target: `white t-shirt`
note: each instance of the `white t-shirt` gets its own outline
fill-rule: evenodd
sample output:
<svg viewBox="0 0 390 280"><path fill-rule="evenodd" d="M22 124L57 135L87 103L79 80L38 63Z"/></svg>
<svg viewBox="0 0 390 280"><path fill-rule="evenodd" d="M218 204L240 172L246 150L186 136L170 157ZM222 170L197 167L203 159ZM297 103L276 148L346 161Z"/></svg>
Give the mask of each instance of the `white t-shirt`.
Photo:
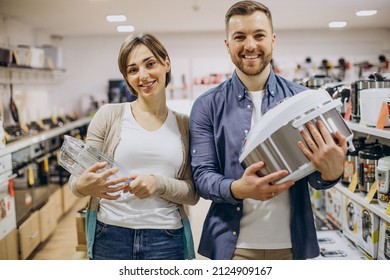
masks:
<svg viewBox="0 0 390 280"><path fill-rule="evenodd" d="M152 174L175 178L183 161L181 137L175 116L172 111L169 111L166 121L160 128L155 131L148 131L141 127L136 121L131 111L129 102L124 113L121 135L121 139L116 149L114 158L120 165L125 167L133 174ZM129 198L122 201L101 200L97 219L105 223L135 229L149 228L162 229L176 229L182 227L181 220L177 204L166 200L157 195L153 195L145 199L140 199L132 195Z"/></svg>
<svg viewBox="0 0 390 280"><path fill-rule="evenodd" d="M255 249L277 249L292 248L290 232L290 203L289 192L286 191L267 201L262 201L251 199L243 199L243 215L240 221L240 232L236 248ZM261 107L264 91L259 91L257 92L248 92L250 98L253 104L252 127L262 118Z"/></svg>

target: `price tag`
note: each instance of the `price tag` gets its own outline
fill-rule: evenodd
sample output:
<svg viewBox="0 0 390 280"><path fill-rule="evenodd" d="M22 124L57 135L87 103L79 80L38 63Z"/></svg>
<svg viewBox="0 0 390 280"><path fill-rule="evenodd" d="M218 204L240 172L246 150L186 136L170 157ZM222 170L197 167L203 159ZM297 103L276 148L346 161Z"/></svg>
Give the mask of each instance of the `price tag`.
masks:
<svg viewBox="0 0 390 280"><path fill-rule="evenodd" d="M387 102L383 102L381 106L381 107L378 118L376 126L377 129L381 129L383 130L386 124L387 122L388 124L388 114L389 116L388 106Z"/></svg>
<svg viewBox="0 0 390 280"><path fill-rule="evenodd" d="M386 209L386 214L390 216L390 202L389 202Z"/></svg>
<svg viewBox="0 0 390 280"><path fill-rule="evenodd" d="M368 193L365 198L366 202L371 203L371 202L377 191L377 184L375 180L374 182L370 188L369 192Z"/></svg>
<svg viewBox="0 0 390 280"><path fill-rule="evenodd" d="M348 188L351 192L355 192L355 191L357 187L357 173L356 171L352 177L351 181L348 187Z"/></svg>
<svg viewBox="0 0 390 280"><path fill-rule="evenodd" d="M351 98L349 98L349 100L347 104L347 107L345 111L344 118L347 121L351 120L350 119L352 106L351 102Z"/></svg>

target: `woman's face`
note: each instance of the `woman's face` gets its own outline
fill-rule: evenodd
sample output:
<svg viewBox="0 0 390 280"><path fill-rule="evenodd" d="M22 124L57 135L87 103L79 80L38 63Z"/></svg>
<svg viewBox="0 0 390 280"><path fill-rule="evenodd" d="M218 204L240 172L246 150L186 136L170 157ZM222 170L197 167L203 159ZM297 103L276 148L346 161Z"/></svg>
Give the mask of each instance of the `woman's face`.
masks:
<svg viewBox="0 0 390 280"><path fill-rule="evenodd" d="M131 87L137 92L139 98L146 98L158 95L165 92L166 73L170 71L170 64L168 59L165 59L165 65L161 64L147 46L140 44L134 48L127 58L127 70L126 78Z"/></svg>

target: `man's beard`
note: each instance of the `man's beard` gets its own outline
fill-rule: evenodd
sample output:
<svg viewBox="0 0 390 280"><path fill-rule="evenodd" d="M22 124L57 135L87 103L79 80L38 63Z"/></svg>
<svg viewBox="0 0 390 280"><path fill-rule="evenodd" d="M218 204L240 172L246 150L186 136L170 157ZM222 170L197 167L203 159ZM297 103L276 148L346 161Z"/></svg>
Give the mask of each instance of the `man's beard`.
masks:
<svg viewBox="0 0 390 280"><path fill-rule="evenodd" d="M240 71L249 76L254 76L258 75L267 67L270 62L272 58L272 53L270 53L266 56L262 57L262 59L260 65L255 67L250 67L244 66L244 64L243 59L239 59L234 61L233 62Z"/></svg>

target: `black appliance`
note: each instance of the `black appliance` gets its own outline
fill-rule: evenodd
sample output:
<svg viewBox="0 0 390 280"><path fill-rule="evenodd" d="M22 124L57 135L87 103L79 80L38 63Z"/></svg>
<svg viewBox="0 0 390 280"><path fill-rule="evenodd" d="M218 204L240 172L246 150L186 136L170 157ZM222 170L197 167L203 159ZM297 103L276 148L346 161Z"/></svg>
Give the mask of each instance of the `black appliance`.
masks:
<svg viewBox="0 0 390 280"><path fill-rule="evenodd" d="M40 142L12 153L13 184L15 192L16 208L16 218L18 226L26 220L32 212L40 208L48 201L50 195L49 186L49 175L46 160L48 156L48 142Z"/></svg>
<svg viewBox="0 0 390 280"><path fill-rule="evenodd" d="M109 80L108 91L108 97L109 103L115 103L130 102L137 99L135 95L131 93L125 81L123 80Z"/></svg>
<svg viewBox="0 0 390 280"><path fill-rule="evenodd" d="M7 67L11 64L12 58L12 51L10 49L6 48L0 47L0 66L3 67Z"/></svg>

